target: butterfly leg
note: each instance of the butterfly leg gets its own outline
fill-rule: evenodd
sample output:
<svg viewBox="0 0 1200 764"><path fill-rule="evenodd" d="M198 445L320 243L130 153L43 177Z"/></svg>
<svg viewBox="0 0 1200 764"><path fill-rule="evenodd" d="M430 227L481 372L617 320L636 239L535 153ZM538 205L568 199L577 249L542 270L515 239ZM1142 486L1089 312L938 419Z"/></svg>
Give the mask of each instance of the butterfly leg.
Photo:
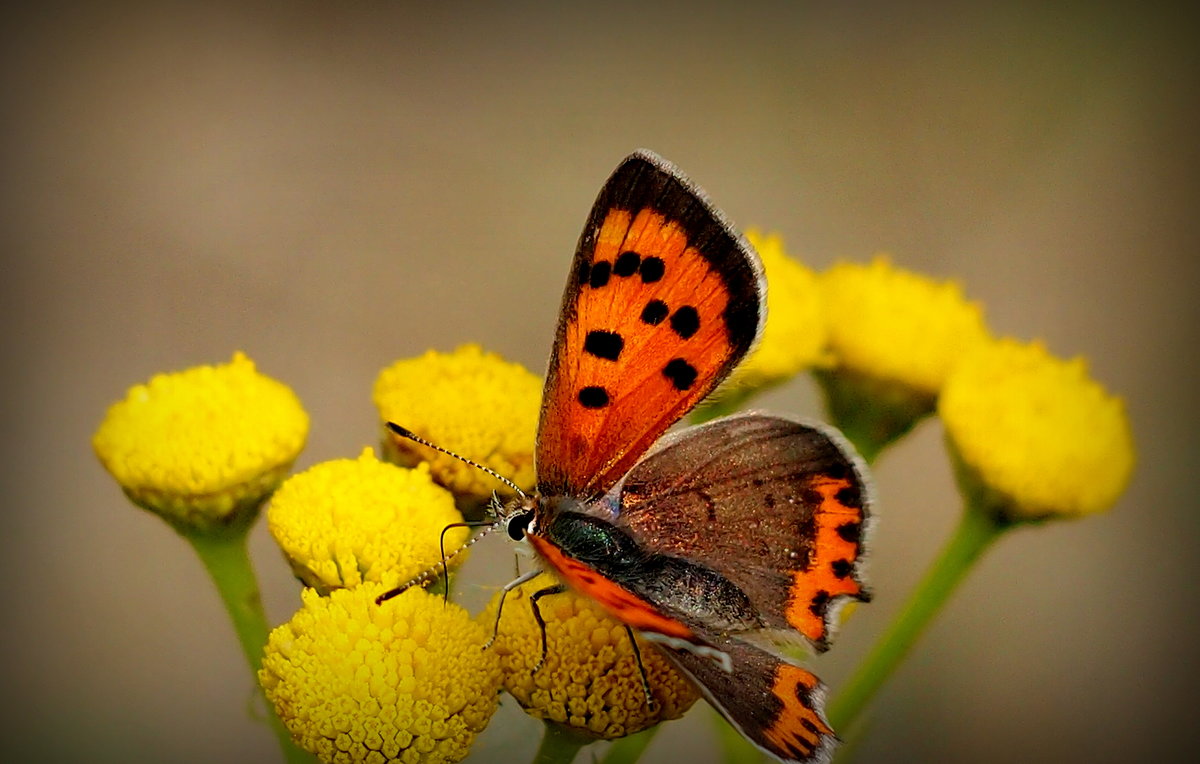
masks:
<svg viewBox="0 0 1200 764"><path fill-rule="evenodd" d="M644 663L643 662L641 652L633 631L631 627L626 624L625 629L631 644L638 669L647 706L652 713L656 710L656 703L652 695Z"/></svg>
<svg viewBox="0 0 1200 764"><path fill-rule="evenodd" d="M498 637L498 633L503 606L508 593L517 587L531 580L542 572L535 569L523 575L519 576L504 586L500 592L500 599L497 606L497 611L494 623L493 633L490 639L482 646L481 650L486 650L492 646ZM543 642L544 640L544 626L543 628Z"/></svg>
<svg viewBox="0 0 1200 764"><path fill-rule="evenodd" d="M544 665L548 654L548 647L546 625L537 601L544 596L566 592L566 587L562 584L557 584L534 592L530 597L530 603L535 620L539 627L541 634L542 651L540 660L533 670L534 674L538 673Z"/></svg>

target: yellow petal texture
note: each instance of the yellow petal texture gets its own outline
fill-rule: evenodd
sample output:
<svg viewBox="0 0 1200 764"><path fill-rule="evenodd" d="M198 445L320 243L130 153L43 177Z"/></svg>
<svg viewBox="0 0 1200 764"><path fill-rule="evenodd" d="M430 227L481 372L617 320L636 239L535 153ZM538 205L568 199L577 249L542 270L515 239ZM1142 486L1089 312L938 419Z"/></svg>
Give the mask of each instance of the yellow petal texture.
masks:
<svg viewBox="0 0 1200 764"><path fill-rule="evenodd" d="M939 281L893 266L885 256L878 256L869 265L838 263L819 276L829 334L829 346L838 367L872 378L898 383L928 397L937 394L950 371L962 356L988 339L980 304L966 300L958 282Z"/></svg>
<svg viewBox="0 0 1200 764"><path fill-rule="evenodd" d="M638 639L642 657L656 705L649 710L633 650L625 627L605 614L600 607L586 597L570 592L542 597L538 603L546 623L548 646L546 662L536 674L533 670L541 659L541 636L529 602L530 594L557 582L546 573L510 592L505 600L499 634L492 649L500 658L504 686L531 716L556 722L594 738L613 739L638 732L665 720L680 718L699 697L695 686L671 666L656 648ZM498 594L479 619L489 631L494 628Z"/></svg>
<svg viewBox="0 0 1200 764"><path fill-rule="evenodd" d="M820 289L814 272L787 254L780 235L774 233L765 235L751 229L746 231L747 238L758 252L763 263L767 286L767 319L759 344L735 371L727 383L727 387L759 388L787 380L802 370L824 362L827 333Z"/></svg>
<svg viewBox="0 0 1200 764"><path fill-rule="evenodd" d="M441 562L440 537L445 526L463 520L450 493L434 483L425 464L410 470L379 461L369 447L356 459L340 459L321 463L286 480L272 499L267 514L269 528L303 583L326 594L331 589L357 586L365 582L379 582L390 588L405 583ZM445 549L448 554L463 545L469 532L466 528L454 528L445 534ZM456 565L466 558L461 554L451 562Z"/></svg>
<svg viewBox="0 0 1200 764"><path fill-rule="evenodd" d="M1008 338L991 344L965 359L949 378L938 405L950 445L970 478L992 495L988 502L1012 520L1081 516L1110 508L1124 490L1132 474L1135 456L1131 430L1122 399L1112 396L1090 378L1083 358L1066 361L1054 357L1038 342L1026 344Z"/></svg>
<svg viewBox="0 0 1200 764"><path fill-rule="evenodd" d="M253 362L239 351L228 364L195 367L181 372L156 375L148 383L131 387L124 400L111 405L92 442L100 461L135 502L181 527L208 528L233 521L243 508L254 507L279 484L305 444L309 420L296 395L285 385L258 372Z"/></svg>
<svg viewBox="0 0 1200 764"><path fill-rule="evenodd" d="M499 665L493 652L482 649L485 631L462 608L416 587L378 606L373 599L385 589L374 583L356 588L336 591L326 598L310 589L303 592L303 605L290 621L271 632L258 677L271 703L297 743L326 762L404 762L408 764L431 764L460 761L468 754L477 734L485 728L498 703Z"/></svg>
<svg viewBox="0 0 1200 764"><path fill-rule="evenodd" d="M518 364L512 363L475 345L463 345L451 353L428 352L417 358L397 361L379 374L374 387L374 401L384 422L395 422L429 441L482 464L528 489L534 484L533 456L542 387L542 380ZM488 499L494 490L503 490L503 486L487 474L452 457L385 433L388 455L405 465L428 460L434 479L460 497L476 501Z"/></svg>

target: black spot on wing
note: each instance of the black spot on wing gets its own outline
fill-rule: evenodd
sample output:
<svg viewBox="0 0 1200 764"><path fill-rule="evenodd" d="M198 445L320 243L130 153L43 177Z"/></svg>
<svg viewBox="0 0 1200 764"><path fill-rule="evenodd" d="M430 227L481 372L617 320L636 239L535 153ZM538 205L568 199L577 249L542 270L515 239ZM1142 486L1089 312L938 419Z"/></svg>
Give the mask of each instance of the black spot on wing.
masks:
<svg viewBox="0 0 1200 764"><path fill-rule="evenodd" d="M836 528L837 535L844 540L851 543L858 543L861 536L861 524L857 522L848 522L840 525Z"/></svg>
<svg viewBox="0 0 1200 764"><path fill-rule="evenodd" d="M624 345L623 338L619 333L601 330L592 330L585 336L584 351L592 356L612 361L616 361L619 357Z"/></svg>
<svg viewBox="0 0 1200 764"><path fill-rule="evenodd" d="M641 313L641 320L648 325L657 325L667 318L669 311L668 307L665 302L657 299L653 299L648 302Z"/></svg>
<svg viewBox="0 0 1200 764"><path fill-rule="evenodd" d="M620 277L628 277L633 275L638 271L641 260L640 256L636 252L630 251L625 251L619 255L615 262L613 269L613 273Z"/></svg>
<svg viewBox="0 0 1200 764"><path fill-rule="evenodd" d="M677 390L685 391L691 388L697 378L698 372L692 365L680 358L676 358L667 363L662 372L672 383Z"/></svg>
<svg viewBox="0 0 1200 764"><path fill-rule="evenodd" d="M700 321L699 314L695 307L688 305L679 308L671 315L670 322L672 329L677 335L683 339L688 339L694 335L700 329Z"/></svg>
<svg viewBox="0 0 1200 764"><path fill-rule="evenodd" d="M610 400L608 392L602 387L596 386L589 386L581 389L578 395L578 400L585 408L594 409L603 408L608 405Z"/></svg>
<svg viewBox="0 0 1200 764"><path fill-rule="evenodd" d="M819 617L824 617L826 607L830 599L830 593L824 590L819 590L813 597L810 604L810 611L815 615Z"/></svg>
<svg viewBox="0 0 1200 764"><path fill-rule="evenodd" d="M609 281L611 273L611 264L607 261L602 261L594 264L591 268L589 280L589 285L593 288L599 288L605 286Z"/></svg>
<svg viewBox="0 0 1200 764"><path fill-rule="evenodd" d="M840 489L836 494L836 498L840 503L849 508L862 509L862 499L861 492L856 484Z"/></svg>
<svg viewBox="0 0 1200 764"><path fill-rule="evenodd" d="M659 257L651 256L642 260L639 269L641 280L646 284L658 282L662 279L665 273L665 262Z"/></svg>

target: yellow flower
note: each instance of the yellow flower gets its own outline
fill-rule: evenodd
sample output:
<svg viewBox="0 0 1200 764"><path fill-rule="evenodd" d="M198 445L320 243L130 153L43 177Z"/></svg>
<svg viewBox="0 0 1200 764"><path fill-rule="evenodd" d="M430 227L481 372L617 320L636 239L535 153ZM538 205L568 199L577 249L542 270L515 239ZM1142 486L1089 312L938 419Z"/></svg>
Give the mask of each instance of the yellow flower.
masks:
<svg viewBox="0 0 1200 764"><path fill-rule="evenodd" d="M868 462L873 462L882 450L900 438L935 408L937 394L949 372L962 356L988 339L979 304L966 301L957 282L941 282L897 268L880 255L868 266L846 263L836 264L819 277L829 329L829 344L835 368L814 373L824 392L830 417Z"/></svg>
<svg viewBox="0 0 1200 764"><path fill-rule="evenodd" d="M528 489L534 482L533 456L542 387L540 379L518 364L508 362L476 345L465 345L448 354L430 351L417 358L398 361L381 372L375 383L373 397L383 422L392 421L433 443L482 464ZM494 490L504 489L494 478L452 457L384 432L385 455L407 466L423 460L428 462L435 480L469 503L487 500Z"/></svg>
<svg viewBox="0 0 1200 764"><path fill-rule="evenodd" d="M989 344L963 361L947 381L938 406L965 487L974 498L1010 521L1080 516L1101 511L1112 505L1126 487L1131 476L1135 458L1130 427L1122 400L1107 393L1098 383L1089 378L1083 358L1066 361L1055 358L1039 343L1024 344L1008 339Z"/></svg>
<svg viewBox="0 0 1200 764"><path fill-rule="evenodd" d="M326 598L305 589L302 607L289 622L272 631L258 677L270 702L297 743L326 762L401 762L419 764L460 761L468 754L477 734L485 728L498 703L499 665L493 652L482 649L486 633L463 609L421 589L412 589L378 606L373 599L385 589L374 583L356 588L336 591Z"/></svg>
<svg viewBox="0 0 1200 764"><path fill-rule="evenodd" d="M358 459L341 459L321 463L286 480L271 501L267 514L269 527L300 580L326 594L332 589L357 586L365 582L379 582L392 589L441 562L439 543L444 527L463 520L450 493L433 483L426 464L410 470L379 461L368 447ZM444 544L448 554L463 546L469 533L465 527L448 530ZM463 561L463 554L452 561L454 565Z"/></svg>
<svg viewBox="0 0 1200 764"><path fill-rule="evenodd" d="M543 597L538 603L546 624L548 647L546 662L536 674L533 670L541 659L541 632L533 617L528 595L556 582L551 575L542 575L510 592L505 601L498 637L492 648L500 659L504 687L532 716L553 721L591 737L610 739L632 734L666 720L680 718L698 698L698 691L652 646L638 640L655 705L653 709L647 707L643 685L626 629L587 597L570 592ZM493 630L499 593L479 619L486 629Z"/></svg>
<svg viewBox="0 0 1200 764"><path fill-rule="evenodd" d="M980 304L965 299L960 285L952 281L939 281L892 266L885 256L877 256L870 265L837 263L819 277L828 323L830 349L839 368L871 378L894 382L933 399L959 358L988 338Z"/></svg>
<svg viewBox="0 0 1200 764"><path fill-rule="evenodd" d="M751 229L746 231L747 238L761 256L767 283L767 319L760 342L724 385L728 388L757 389L784 381L806 368L824 363L827 334L820 291L815 273L786 253L781 236L775 233L764 235Z"/></svg>
<svg viewBox="0 0 1200 764"><path fill-rule="evenodd" d="M195 367L181 372L157 375L145 384L130 388L125 399L112 405L93 438L93 446L101 462L135 503L160 515L181 530L212 530L248 521L262 501L279 484L305 444L309 421L296 395L283 384L256 371L254 363L239 351L228 364Z"/></svg>

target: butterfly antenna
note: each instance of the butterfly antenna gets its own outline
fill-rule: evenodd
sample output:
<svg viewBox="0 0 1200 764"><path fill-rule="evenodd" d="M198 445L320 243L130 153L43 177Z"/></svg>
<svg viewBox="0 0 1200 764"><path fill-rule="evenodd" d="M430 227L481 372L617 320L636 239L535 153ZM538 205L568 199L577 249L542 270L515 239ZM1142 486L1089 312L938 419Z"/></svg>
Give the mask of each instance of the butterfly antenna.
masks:
<svg viewBox="0 0 1200 764"><path fill-rule="evenodd" d="M376 604L380 604L394 597L415 586L421 586L440 575L446 580L448 571L448 564L465 550L490 533L498 524L494 521L474 521L468 522L451 523L443 528L440 537L441 560L439 564L430 567L399 586L380 595L375 600ZM461 546L446 555L444 543L446 531L459 527L476 528L483 527L483 531L470 538ZM447 601L449 591L447 586L446 595Z"/></svg>
<svg viewBox="0 0 1200 764"><path fill-rule="evenodd" d="M386 425L394 434L455 458L490 475L511 489L522 498L526 498L525 492L514 482L492 469L449 450L434 444L399 425L389 421Z"/></svg>

